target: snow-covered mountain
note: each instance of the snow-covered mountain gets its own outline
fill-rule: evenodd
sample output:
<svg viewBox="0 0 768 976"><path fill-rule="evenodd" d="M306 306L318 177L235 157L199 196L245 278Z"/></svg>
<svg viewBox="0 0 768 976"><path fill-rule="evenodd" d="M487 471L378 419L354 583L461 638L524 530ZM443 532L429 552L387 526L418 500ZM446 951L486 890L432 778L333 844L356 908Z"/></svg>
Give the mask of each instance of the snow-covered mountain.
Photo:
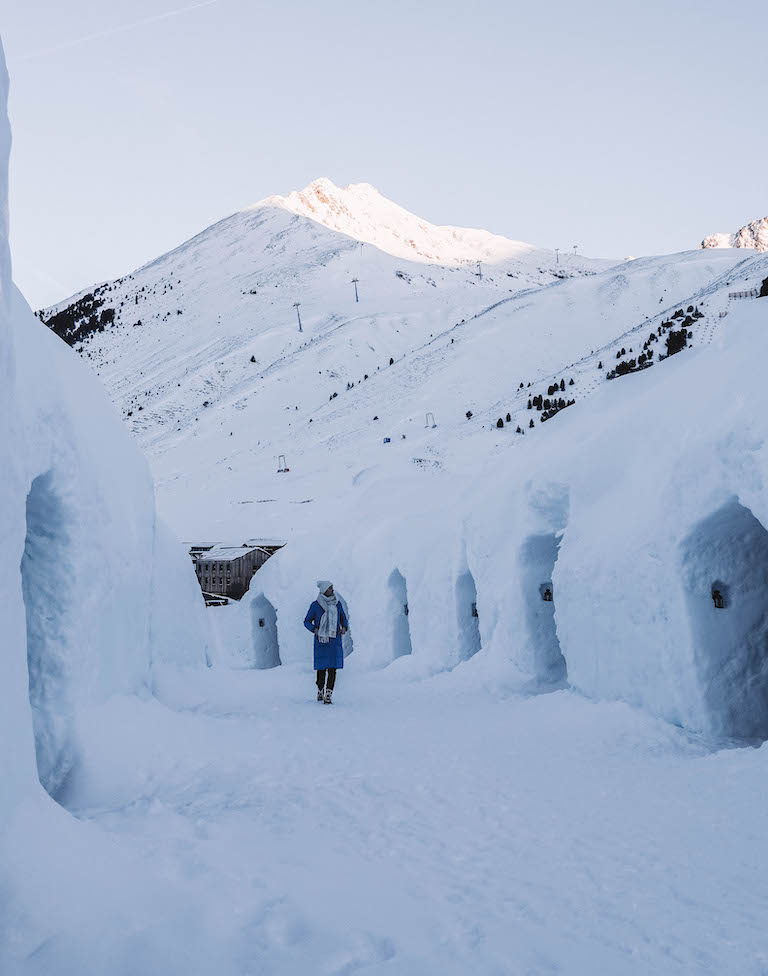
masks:
<svg viewBox="0 0 768 976"><path fill-rule="evenodd" d="M225 219L132 274L84 292L39 314L94 367L140 441L153 457L167 457L191 436L195 445L193 467L198 473L209 464L199 438L214 414L234 436L242 420L252 425L254 408L259 412L257 447L267 452L269 471L275 467L270 453L292 451L295 428L309 423L313 411L334 396L373 382L376 374L415 352L437 346L440 336L517 293L534 293L553 282L591 279L614 263L571 255L561 256L479 231L433 227L394 205L364 184L340 190L324 179L287 198L272 198ZM205 528L195 517L184 530L191 536ZM438 251L444 263L428 263L427 256ZM465 378L473 383L478 367L472 366ZM442 405L442 394L433 401L436 409Z"/></svg>
<svg viewBox="0 0 768 976"><path fill-rule="evenodd" d="M657 361L664 345L648 341L678 310L701 305L704 317L693 320L691 343L706 342L719 330L729 282L761 279L755 256L736 250L705 250L615 264L532 249L476 232L448 232L419 221L362 184L342 190L320 180L299 194L269 200L224 220L127 277L103 284L41 313L46 323L76 347L97 372L152 461L162 506L185 539L291 535L330 496L363 471L391 463L381 453L384 436L400 442L389 454L406 454L443 471L459 473L494 452L511 447L507 421L532 436L546 436L539 420L548 410L528 412L528 400L563 382L555 401L578 402L599 388L613 367ZM497 245L495 264L461 265L475 234ZM421 257L413 261L359 241L372 238L397 251L402 239L416 240ZM423 430L427 411L440 421L438 437ZM287 454L291 478L276 475L279 454ZM422 255L439 246L444 264L427 264Z"/></svg>
<svg viewBox="0 0 768 976"><path fill-rule="evenodd" d="M716 233L703 239L700 245L701 248L753 248L762 252L768 251L768 216L751 221L734 233Z"/></svg>

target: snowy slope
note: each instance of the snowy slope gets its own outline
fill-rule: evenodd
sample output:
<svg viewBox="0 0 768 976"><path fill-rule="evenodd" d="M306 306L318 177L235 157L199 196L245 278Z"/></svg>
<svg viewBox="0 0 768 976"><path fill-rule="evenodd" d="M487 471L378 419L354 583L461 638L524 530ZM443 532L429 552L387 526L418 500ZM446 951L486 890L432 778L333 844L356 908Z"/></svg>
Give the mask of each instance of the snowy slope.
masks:
<svg viewBox="0 0 768 976"><path fill-rule="evenodd" d="M710 235L703 239L700 245L701 248L723 248L727 247L746 248L754 248L759 251L768 251L768 216L751 221L734 233L718 233Z"/></svg>
<svg viewBox="0 0 768 976"><path fill-rule="evenodd" d="M567 397L578 402L600 388L622 347L636 355L649 335L679 307L702 302L706 317L697 322L693 343L708 341L719 330L729 281L761 280L768 272L737 251L707 251L631 262L614 271L544 286L485 304L477 311L467 306L466 285L449 295L442 310L424 311L424 294L413 286L411 310L379 311L387 296L365 295L353 309L373 307L372 313L306 320L306 334L274 330L204 366L208 341L196 347L196 368L174 360L172 349L185 340L175 331L170 341L132 347L132 370L125 376L126 358L98 368L113 396L125 390L124 411L149 454L157 482L160 505L185 540L289 535L314 519L324 500L389 470L410 469L413 478L425 464L451 477L514 445L514 429L519 423L528 437L548 434L535 415L536 431L529 430L528 396L564 379ZM290 476L277 475L278 454L287 454ZM490 428L509 411L513 430ZM426 412L434 413L439 428L425 429Z"/></svg>
<svg viewBox="0 0 768 976"><path fill-rule="evenodd" d="M97 369L125 416L131 409L137 431L149 431L145 445L166 426L184 426L196 416L203 401L214 402L222 393L250 395L260 387L263 374L308 347L311 360L321 340L326 347L343 344L351 377L359 378L402 353L521 288L594 273L612 263L571 256L563 257L480 232L430 227L370 190L361 195L358 187L336 192L345 220L337 213L293 214L289 198L273 198L224 220L134 274L83 293L41 314L50 327L81 351ZM395 236L417 240L421 252L438 240L443 264L428 264L408 248L405 257L393 256ZM380 232L383 250L363 244ZM296 196L305 199L328 181L321 181ZM299 302L305 335L298 332L295 302ZM473 261L491 257L484 271ZM354 279L358 279L359 302L355 302ZM372 194L377 208L369 213Z"/></svg>

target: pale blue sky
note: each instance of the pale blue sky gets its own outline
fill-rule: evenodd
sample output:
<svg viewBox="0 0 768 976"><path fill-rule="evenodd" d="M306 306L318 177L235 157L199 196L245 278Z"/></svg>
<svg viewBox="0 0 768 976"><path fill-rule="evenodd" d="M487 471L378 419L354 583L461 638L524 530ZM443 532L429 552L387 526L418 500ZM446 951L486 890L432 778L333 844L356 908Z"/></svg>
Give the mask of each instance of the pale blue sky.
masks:
<svg viewBox="0 0 768 976"><path fill-rule="evenodd" d="M761 0L730 4L700 0L522 3L482 0L472 2L308 0L221 0L157 20L158 16L192 4L175 0L4 0L0 24L9 64L14 145L11 174L12 238L16 279L35 308L88 284L125 273L231 212L272 193L285 193L323 174L338 183L368 181L398 203L434 222L477 226L546 247L579 245L585 254L619 257L692 248L706 233L733 229L768 212L768 74L765 68L768 4Z"/></svg>

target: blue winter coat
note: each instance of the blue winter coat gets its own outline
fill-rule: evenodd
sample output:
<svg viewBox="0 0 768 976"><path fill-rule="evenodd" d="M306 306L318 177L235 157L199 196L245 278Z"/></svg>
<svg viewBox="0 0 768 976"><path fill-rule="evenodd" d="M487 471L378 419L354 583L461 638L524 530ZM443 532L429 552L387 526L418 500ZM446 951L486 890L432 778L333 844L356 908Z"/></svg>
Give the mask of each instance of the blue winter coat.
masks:
<svg viewBox="0 0 768 976"><path fill-rule="evenodd" d="M343 668L344 657L343 653L341 627L348 629L348 621L340 600L337 605L338 609L338 628L336 637L332 638L326 643L321 643L316 634L314 638L314 669L319 670L330 668ZM313 601L305 618L304 625L308 631L313 632L319 625L324 612L318 601Z"/></svg>

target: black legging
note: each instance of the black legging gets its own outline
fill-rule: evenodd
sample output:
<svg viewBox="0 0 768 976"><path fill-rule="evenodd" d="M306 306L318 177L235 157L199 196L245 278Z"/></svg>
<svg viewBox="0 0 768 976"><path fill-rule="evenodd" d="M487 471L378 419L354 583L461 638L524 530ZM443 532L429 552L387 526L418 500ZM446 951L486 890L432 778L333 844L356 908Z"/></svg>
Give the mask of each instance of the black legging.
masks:
<svg viewBox="0 0 768 976"><path fill-rule="evenodd" d="M318 689L323 690L324 687L332 691L335 685L336 673L336 668L329 668L327 669L317 670L317 685Z"/></svg>

